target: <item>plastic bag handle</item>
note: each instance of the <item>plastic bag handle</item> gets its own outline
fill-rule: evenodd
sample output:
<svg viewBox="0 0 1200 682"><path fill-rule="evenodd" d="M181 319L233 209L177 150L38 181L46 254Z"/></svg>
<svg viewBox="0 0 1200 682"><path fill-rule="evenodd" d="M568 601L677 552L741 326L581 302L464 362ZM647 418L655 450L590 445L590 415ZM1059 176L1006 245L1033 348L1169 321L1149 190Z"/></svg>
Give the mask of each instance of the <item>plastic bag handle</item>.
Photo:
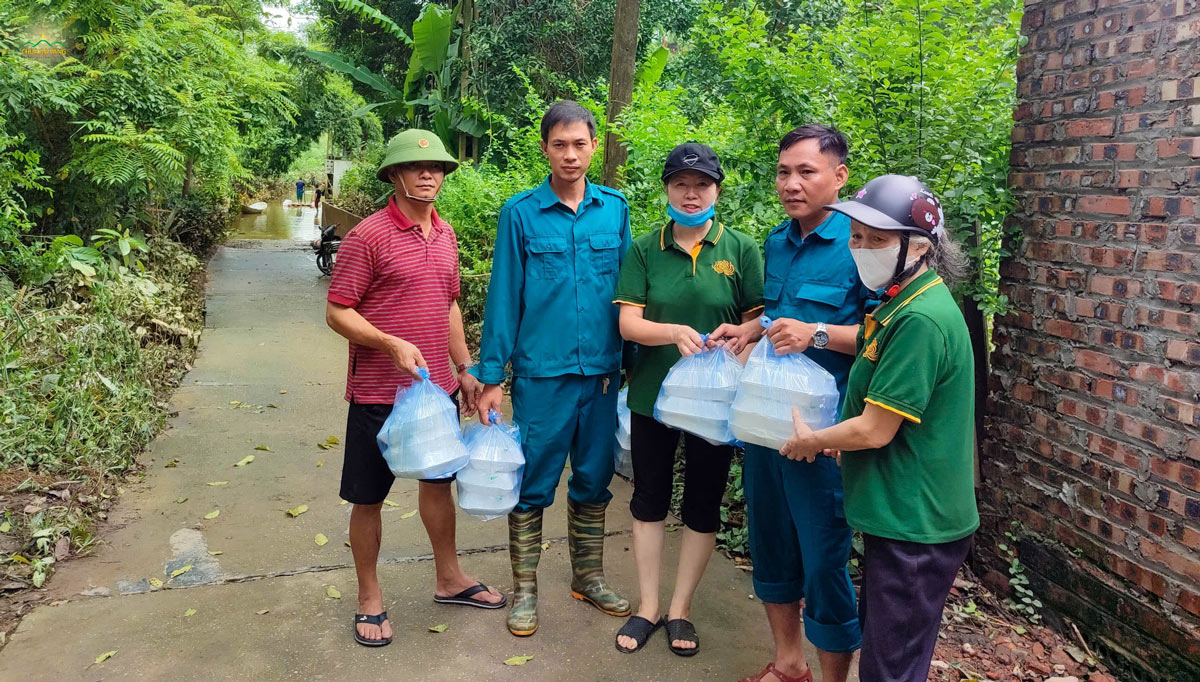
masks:
<svg viewBox="0 0 1200 682"><path fill-rule="evenodd" d="M709 336L709 334L700 334L701 342L702 345L706 344L708 340Z"/></svg>
<svg viewBox="0 0 1200 682"><path fill-rule="evenodd" d="M760 325L765 329L769 329L774 321L765 315L759 317Z"/></svg>
<svg viewBox="0 0 1200 682"><path fill-rule="evenodd" d="M431 378L428 369L425 367L419 367L417 371L418 374L421 379L427 381Z"/></svg>
<svg viewBox="0 0 1200 682"><path fill-rule="evenodd" d="M502 420L502 416L496 409L490 409L488 415L490 421L492 425L499 425Z"/></svg>

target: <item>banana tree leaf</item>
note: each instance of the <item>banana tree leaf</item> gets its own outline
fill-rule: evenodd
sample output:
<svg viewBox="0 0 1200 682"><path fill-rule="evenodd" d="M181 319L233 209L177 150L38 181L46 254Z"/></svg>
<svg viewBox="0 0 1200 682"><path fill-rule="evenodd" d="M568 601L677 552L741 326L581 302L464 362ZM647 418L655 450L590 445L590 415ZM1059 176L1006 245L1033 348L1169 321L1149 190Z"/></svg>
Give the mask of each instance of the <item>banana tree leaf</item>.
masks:
<svg viewBox="0 0 1200 682"><path fill-rule="evenodd" d="M656 85L661 78L664 71L669 53L666 47L660 45L647 59L640 67L637 77L639 86L648 87Z"/></svg>
<svg viewBox="0 0 1200 682"><path fill-rule="evenodd" d="M356 118L362 116L368 112L380 107L399 104L400 100L391 100L389 101L374 103L366 105L357 109L351 114L351 118Z"/></svg>
<svg viewBox="0 0 1200 682"><path fill-rule="evenodd" d="M425 72L418 58L414 54L410 59L406 76L403 88L403 99L406 104L405 112L407 118L412 119L414 109L413 105L408 103L408 100L415 98L419 93L420 84Z"/></svg>
<svg viewBox="0 0 1200 682"><path fill-rule="evenodd" d="M440 107L446 105L446 102L436 95L436 93L431 93L431 96L417 99L409 100L405 102L406 105L411 106L423 106Z"/></svg>
<svg viewBox="0 0 1200 682"><path fill-rule="evenodd" d="M457 134L452 122L450 113L447 108L439 108L434 114L432 122L433 131L442 139L448 149L453 150L457 150Z"/></svg>
<svg viewBox="0 0 1200 682"><path fill-rule="evenodd" d="M455 126L456 130L474 137L481 137L488 131L487 123L480 118L475 116L464 116L460 115L455 118Z"/></svg>
<svg viewBox="0 0 1200 682"><path fill-rule="evenodd" d="M450 10L435 4L430 4L425 7L413 24L413 52L425 70L435 73L439 71L445 61L454 23L454 13Z"/></svg>
<svg viewBox="0 0 1200 682"><path fill-rule="evenodd" d="M384 79L365 68L355 64L350 60L336 53L308 50L304 53L310 58L321 63L334 70L350 76L371 87L395 99L402 99L402 93Z"/></svg>
<svg viewBox="0 0 1200 682"><path fill-rule="evenodd" d="M331 0L339 8L351 11L357 14L362 18L382 26L386 32L410 46L412 45L413 41L398 24L378 10L359 0Z"/></svg>

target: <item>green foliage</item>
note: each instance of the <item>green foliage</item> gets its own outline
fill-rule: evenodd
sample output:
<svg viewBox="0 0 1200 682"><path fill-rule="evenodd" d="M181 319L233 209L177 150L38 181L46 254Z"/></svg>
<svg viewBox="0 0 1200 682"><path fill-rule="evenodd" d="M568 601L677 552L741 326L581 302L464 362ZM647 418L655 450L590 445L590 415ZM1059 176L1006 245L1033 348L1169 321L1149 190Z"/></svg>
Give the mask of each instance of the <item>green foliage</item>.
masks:
<svg viewBox="0 0 1200 682"><path fill-rule="evenodd" d="M1002 554L1008 561L1009 584L1013 594L1005 600L1004 605L1011 611L1027 618L1033 623L1040 623L1043 604L1029 587L1029 580L1025 573L1024 565L1020 562L1015 546L1019 541L1019 522L1011 521L1011 530L1004 532L1006 536L1012 544L999 543L998 548Z"/></svg>

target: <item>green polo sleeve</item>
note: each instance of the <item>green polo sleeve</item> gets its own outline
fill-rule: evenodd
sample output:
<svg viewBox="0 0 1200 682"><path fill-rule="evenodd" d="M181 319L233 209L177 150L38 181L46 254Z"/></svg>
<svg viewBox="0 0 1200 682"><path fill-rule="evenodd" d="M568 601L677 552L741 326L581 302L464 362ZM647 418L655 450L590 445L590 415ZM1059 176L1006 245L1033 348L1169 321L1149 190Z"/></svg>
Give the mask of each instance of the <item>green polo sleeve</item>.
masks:
<svg viewBox="0 0 1200 682"><path fill-rule="evenodd" d="M632 243L621 266L618 283L616 288L613 302L620 304L630 304L645 308L648 294L648 283L644 240L639 239Z"/></svg>
<svg viewBox="0 0 1200 682"><path fill-rule="evenodd" d="M742 252L739 257L741 277L739 283L740 300L738 302L738 309L743 314L763 309L764 303L764 269L762 253L758 245L750 238L742 240Z"/></svg>
<svg viewBox="0 0 1200 682"><path fill-rule="evenodd" d="M946 342L943 331L934 320L921 313L910 313L899 317L893 321L878 350L878 359L868 387L865 403L879 406L916 423L920 423L945 362Z"/></svg>

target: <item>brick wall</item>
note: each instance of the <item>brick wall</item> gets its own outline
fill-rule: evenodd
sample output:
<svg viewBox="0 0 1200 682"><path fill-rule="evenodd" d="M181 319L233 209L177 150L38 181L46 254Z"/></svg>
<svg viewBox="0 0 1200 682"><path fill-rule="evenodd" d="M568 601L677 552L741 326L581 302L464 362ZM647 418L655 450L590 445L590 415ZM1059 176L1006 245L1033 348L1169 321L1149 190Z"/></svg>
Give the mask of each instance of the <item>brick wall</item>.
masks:
<svg viewBox="0 0 1200 682"><path fill-rule="evenodd" d="M1012 302L1012 312L997 321L989 393L988 437L983 445L981 498L986 516L980 549L986 554L1014 518L1034 535L1018 545L1034 586L1061 612L1082 625L1095 647L1124 659L1129 671L1142 679L1200 680L1200 230L1200 5L1197 1L1027 0L1022 32L1029 38L1020 58L1010 183L1020 200L1015 217L1025 238L1002 268L1002 288Z"/></svg>

